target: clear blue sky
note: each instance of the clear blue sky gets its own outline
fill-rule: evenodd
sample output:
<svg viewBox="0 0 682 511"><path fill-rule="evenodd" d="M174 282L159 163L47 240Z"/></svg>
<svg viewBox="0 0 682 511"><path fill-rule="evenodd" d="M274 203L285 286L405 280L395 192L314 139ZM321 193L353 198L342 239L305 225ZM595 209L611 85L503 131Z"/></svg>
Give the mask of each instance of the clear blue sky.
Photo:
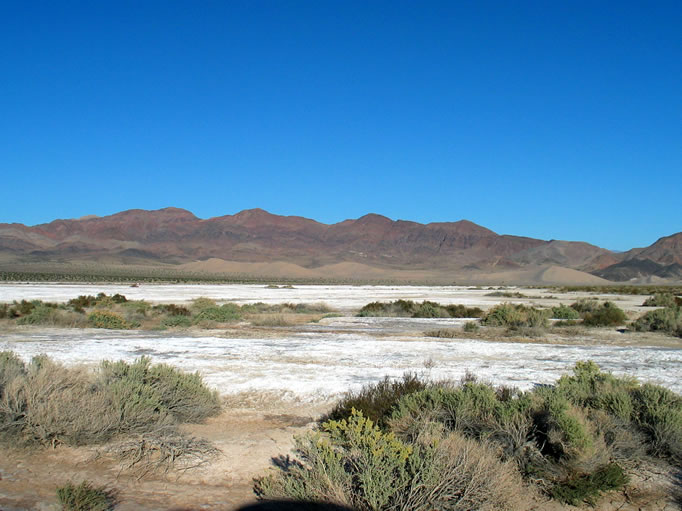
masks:
<svg viewBox="0 0 682 511"><path fill-rule="evenodd" d="M470 220L501 233L585 241L616 250L642 246L682 229L682 1L445 1L441 2L359 1L66 1L2 3L0 41L0 222L38 223L90 214L105 215L132 208L183 207L203 218L259 207L278 214L300 215L331 223L373 212L418 222Z"/></svg>

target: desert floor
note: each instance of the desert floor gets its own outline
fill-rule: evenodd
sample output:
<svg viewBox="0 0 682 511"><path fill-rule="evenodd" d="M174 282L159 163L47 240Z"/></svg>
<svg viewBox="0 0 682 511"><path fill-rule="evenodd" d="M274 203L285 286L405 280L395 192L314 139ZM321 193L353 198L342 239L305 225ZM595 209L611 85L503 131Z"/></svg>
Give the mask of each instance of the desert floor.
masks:
<svg viewBox="0 0 682 511"><path fill-rule="evenodd" d="M640 306L646 296L561 293L552 289L506 289L526 295L522 298L486 296L493 290L461 287L379 286L296 286L292 289L271 289L261 285L145 285L136 287L108 285L36 284L1 284L0 302L24 299L64 301L82 294L117 293L154 302L181 303L200 296L239 303L325 303L340 314L311 324L295 318L287 326L255 327L244 321L219 330L149 331L115 331L29 327L6 327L0 333L0 350L12 350L26 359L43 352L68 365L94 366L103 359L132 360L142 355L192 371L199 371L208 385L218 390L225 399L225 412L203 424L186 426L187 433L210 440L222 453L211 463L183 473L145 475L142 479L125 471L93 448L58 447L31 451L7 449L0 456L0 509L56 509L55 488L66 482L87 479L116 489L120 502L116 509L234 509L253 500L252 479L266 473L273 457L290 452L294 435L309 429L343 392L381 379L385 375L397 377L410 370L431 378L460 378L468 370L484 380L525 388L551 382L581 360L591 359L615 374L626 374L682 392L682 340L660 335L641 334L615 329L560 329L536 338L512 337L493 329L446 339L423 336L426 331L441 328L461 328L466 319L356 318L352 313L368 302L404 299L457 303L485 308L504 302L552 306L590 296L614 301L633 318L648 309ZM638 480L628 494L607 499L600 509L678 509L665 497L667 485L679 484L674 474L650 474L647 480ZM539 498L532 509L552 509L551 505Z"/></svg>

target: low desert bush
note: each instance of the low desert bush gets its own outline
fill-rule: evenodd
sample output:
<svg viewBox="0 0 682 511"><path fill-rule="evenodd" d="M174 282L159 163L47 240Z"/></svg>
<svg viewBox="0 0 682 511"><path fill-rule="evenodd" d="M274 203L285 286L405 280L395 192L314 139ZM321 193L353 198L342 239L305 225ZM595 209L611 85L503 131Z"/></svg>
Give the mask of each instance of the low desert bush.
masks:
<svg viewBox="0 0 682 511"><path fill-rule="evenodd" d="M162 318L160 322L160 326L166 328L187 328L191 326L192 322L190 318L184 315L171 315Z"/></svg>
<svg viewBox="0 0 682 511"><path fill-rule="evenodd" d="M205 321L220 323L232 322L240 319L241 315L240 314L239 306L232 304L225 304L221 306L214 306L202 308L201 310L194 315L193 321L195 324Z"/></svg>
<svg viewBox="0 0 682 511"><path fill-rule="evenodd" d="M103 362L98 372L94 373L77 368L66 368L44 356L34 357L27 365L11 353L3 352L0 359L0 439L17 444L31 444L54 445L61 443L72 445L98 444L111 440L115 435L172 430L178 422L197 422L220 411L218 395L204 386L198 374L187 374L165 365L152 365L148 359L142 358L132 364L124 362Z"/></svg>
<svg viewBox="0 0 682 511"><path fill-rule="evenodd" d="M355 472L363 449L356 438L353 448L333 443L324 427L304 442L298 461L280 460L280 472L261 480L257 487L268 498L280 497L334 502L362 509L440 509L447 505L456 510L463 491L487 496L461 502L464 509L503 509L519 491L518 477L522 477L556 500L570 504L595 503L601 494L622 487L627 478L623 467L635 467L649 454L678 463L682 455L682 396L664 388L603 372L593 362L579 362L570 374L562 376L553 386L539 386L525 392L506 387L496 387L476 381L475 377L467 376L460 382L426 382L408 374L402 381L384 380L347 395L330 414L334 424L342 424L346 435L396 435L391 438L410 449L404 465L388 465L382 479L365 476L379 485L386 485L383 499L373 500L378 507L370 507ZM479 487L478 471L456 461L462 451L470 461L485 459L486 477L508 474L493 484L497 487L510 489L502 500ZM374 420L367 427L366 418L359 407L373 414Z"/></svg>
<svg viewBox="0 0 682 511"><path fill-rule="evenodd" d="M474 332L478 332L480 329L479 323L474 321L467 321L463 326L463 331L466 332L470 333Z"/></svg>
<svg viewBox="0 0 682 511"><path fill-rule="evenodd" d="M397 300L389 303L379 302L371 302L360 309L358 316L363 317L403 317L426 318L470 318L481 317L483 311L477 307L470 308L460 304L454 305L443 305L435 302L425 301L421 303L417 303L410 300Z"/></svg>
<svg viewBox="0 0 682 511"><path fill-rule="evenodd" d="M527 296L519 292L501 291L493 291L495 292L488 293L484 296L496 297L515 298L524 298Z"/></svg>
<svg viewBox="0 0 682 511"><path fill-rule="evenodd" d="M354 408L369 419L381 425L388 419L391 410L403 396L425 389L428 384L413 373L407 373L400 379L394 380L387 377L377 383L367 385L358 391L348 392L335 406L332 410L323 420L339 420L349 416Z"/></svg>
<svg viewBox="0 0 682 511"><path fill-rule="evenodd" d="M204 384L199 373L190 373L182 372L166 364L151 364L151 360L147 357L141 357L131 364L122 361L114 362L105 361L100 365L99 380L107 386L126 389L138 389L141 396L147 394L146 398L155 404L154 408L169 412L178 422L197 422L218 413L220 409L220 402L217 392L209 390Z"/></svg>
<svg viewBox="0 0 682 511"><path fill-rule="evenodd" d="M594 507L598 498L602 493L622 488L628 481L628 479L622 468L617 463L610 463L592 473L575 475L554 485L549 492L552 497L557 500L574 506L578 506L585 502Z"/></svg>
<svg viewBox="0 0 682 511"><path fill-rule="evenodd" d="M581 318L585 313L590 313L596 310L599 306L599 301L595 299L587 298L582 298L570 305L570 307L577 311L581 314Z"/></svg>
<svg viewBox="0 0 682 511"><path fill-rule="evenodd" d="M414 443L403 443L391 433L384 432L359 412L353 410L350 418L323 423L320 430L296 439L296 451L300 459L279 464L280 470L257 481L255 489L260 498L282 498L342 504L360 510L386 510L390 509L417 510L425 509L480 510L497 510L514 509L522 488L520 478L512 466L500 462L493 452L477 443L454 434L444 436L438 432L424 434Z"/></svg>
<svg viewBox="0 0 682 511"><path fill-rule="evenodd" d="M584 325L593 327L612 326L616 326L625 324L627 318L623 310L621 309L612 302L607 301L602 304L590 312L585 313L583 321Z"/></svg>
<svg viewBox="0 0 682 511"><path fill-rule="evenodd" d="M491 308L482 318L481 323L486 326L505 327L510 329L529 328L545 328L548 324L548 317L549 315L547 311L534 308L519 304L503 303Z"/></svg>
<svg viewBox="0 0 682 511"><path fill-rule="evenodd" d="M98 487L87 481L84 481L79 484L68 483L64 486L58 487L56 492L58 501L61 507L62 511L107 511L113 509L116 503L115 496L113 492L105 487Z"/></svg>
<svg viewBox="0 0 682 511"><path fill-rule="evenodd" d="M632 329L636 331L657 331L680 337L682 337L682 307L666 307L668 308L657 309L647 312L631 324Z"/></svg>
<svg viewBox="0 0 682 511"><path fill-rule="evenodd" d="M682 461L682 396L662 387L650 384L644 384L633 391L634 410L634 420L647 437L652 453L659 456L670 457L678 461Z"/></svg>
<svg viewBox="0 0 682 511"><path fill-rule="evenodd" d="M88 315L88 320L91 326L95 328L110 329L129 329L134 328L134 324L130 323L117 313L106 310L95 310Z"/></svg>
<svg viewBox="0 0 682 511"><path fill-rule="evenodd" d="M648 298L643 302L642 306L649 307L676 307L682 305L682 297L677 297L671 293L655 293L654 295Z"/></svg>
<svg viewBox="0 0 682 511"><path fill-rule="evenodd" d="M580 318L580 313L572 307L561 304L558 306L556 306L551 309L552 313L552 318L563 320L574 320Z"/></svg>

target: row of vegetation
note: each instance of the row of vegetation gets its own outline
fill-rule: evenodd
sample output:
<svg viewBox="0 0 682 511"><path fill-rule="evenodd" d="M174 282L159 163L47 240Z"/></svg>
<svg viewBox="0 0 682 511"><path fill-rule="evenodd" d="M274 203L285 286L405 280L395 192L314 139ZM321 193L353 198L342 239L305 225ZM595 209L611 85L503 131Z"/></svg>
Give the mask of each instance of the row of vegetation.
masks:
<svg viewBox="0 0 682 511"><path fill-rule="evenodd" d="M482 308L474 307L467 307L461 304L455 305L444 305L430 301L424 301L420 304L413 301L400 299L392 302L372 302L362 307L357 316L364 317L401 317L424 318L480 318L483 314Z"/></svg>
<svg viewBox="0 0 682 511"><path fill-rule="evenodd" d="M678 295L682 295L682 286L666 285L606 285L604 286L565 286L554 289L558 293L580 292L585 292L605 294L638 295L653 295L659 293Z"/></svg>
<svg viewBox="0 0 682 511"><path fill-rule="evenodd" d="M558 327L580 325L588 327L604 327L625 325L629 322L626 313L611 301L602 302L592 299L582 299L570 305L561 304L555 307L543 309L521 304L503 303L491 308L482 315L480 324L489 327L504 327L508 332L532 335L542 335L550 325L549 319L559 320L553 324ZM656 295L643 305L661 307L644 314L629 324L629 328L635 331L657 331L674 336L682 337L682 309L677 298L664 295ZM454 329L440 329L427 332L426 336L451 337L458 335ZM465 331L472 332L478 329L476 323L471 322L464 325Z"/></svg>
<svg viewBox="0 0 682 511"><path fill-rule="evenodd" d="M345 396L315 430L295 439L297 459L280 458L274 471L257 481L255 488L261 498L331 502L360 510L508 510L525 508L523 502L529 487L558 501L575 505L586 502L594 505L603 493L621 488L628 480L628 472L646 457L655 457L662 463L682 462L682 397L664 388L603 372L592 362L577 363L572 375L562 376L554 385L538 387L528 392L480 383L470 376L461 382L427 382L411 374L398 381L385 380Z"/></svg>
<svg viewBox="0 0 682 511"><path fill-rule="evenodd" d="M145 328L149 329L184 328L195 326L203 328L211 328L243 319L252 319L256 322L265 323L259 315L288 314L305 314L322 315L329 314L331 310L325 304L296 304L286 303L273 305L261 303L239 305L231 303L219 305L213 300L206 298L196 299L187 306L171 304L155 304L142 300L129 300L121 294L109 295L101 293L96 296L82 295L65 303L55 303L38 300L29 301L24 300L10 304L0 304L0 319L10 319L21 325L39 325L117 329Z"/></svg>

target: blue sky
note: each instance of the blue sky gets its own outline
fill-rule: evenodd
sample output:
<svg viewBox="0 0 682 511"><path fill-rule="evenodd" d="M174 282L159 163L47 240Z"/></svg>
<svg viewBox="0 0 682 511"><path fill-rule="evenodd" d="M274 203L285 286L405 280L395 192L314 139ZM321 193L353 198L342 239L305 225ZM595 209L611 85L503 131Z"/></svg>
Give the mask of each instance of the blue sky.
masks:
<svg viewBox="0 0 682 511"><path fill-rule="evenodd" d="M132 208L156 209L168 206L187 208L203 219L257 207L279 214L307 216L329 224L371 212L421 222L468 219L500 233L585 241L616 250L647 245L682 228L682 2L536 1L425 2L375 1L135 1L65 2L5 2L2 7L3 28L0 32L0 222L38 223L90 214L105 215Z"/></svg>

